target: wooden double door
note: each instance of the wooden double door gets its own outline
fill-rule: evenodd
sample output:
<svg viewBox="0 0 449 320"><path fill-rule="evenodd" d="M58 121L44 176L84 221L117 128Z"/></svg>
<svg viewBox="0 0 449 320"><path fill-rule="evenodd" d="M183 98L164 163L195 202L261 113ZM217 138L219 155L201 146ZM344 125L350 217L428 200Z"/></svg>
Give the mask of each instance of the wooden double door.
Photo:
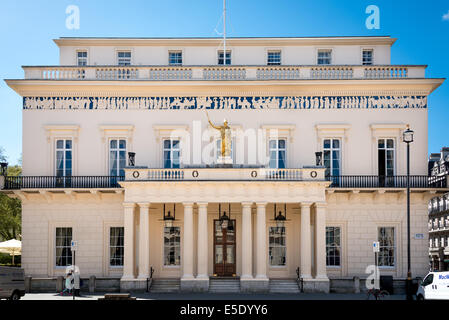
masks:
<svg viewBox="0 0 449 320"><path fill-rule="evenodd" d="M219 220L214 220L214 275L219 276L225 277L230 276L235 276L236 272L236 220L229 220L228 227L223 230Z"/></svg>

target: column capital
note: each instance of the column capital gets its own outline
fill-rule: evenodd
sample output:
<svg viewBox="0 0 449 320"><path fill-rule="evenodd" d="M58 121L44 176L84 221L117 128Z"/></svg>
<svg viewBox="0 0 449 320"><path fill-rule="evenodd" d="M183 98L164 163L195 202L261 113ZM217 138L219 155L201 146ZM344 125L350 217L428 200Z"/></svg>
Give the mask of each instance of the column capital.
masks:
<svg viewBox="0 0 449 320"><path fill-rule="evenodd" d="M257 207L266 207L268 203L269 202L256 202Z"/></svg>
<svg viewBox="0 0 449 320"><path fill-rule="evenodd" d="M251 207L253 204L253 202L247 201L243 202L241 202L242 207Z"/></svg>
<svg viewBox="0 0 449 320"><path fill-rule="evenodd" d="M136 205L136 203L132 202L123 202L123 207L126 208L130 208L130 209L135 207Z"/></svg>
<svg viewBox="0 0 449 320"><path fill-rule="evenodd" d="M186 207L192 207L194 203L195 202L182 202L183 206Z"/></svg>
<svg viewBox="0 0 449 320"><path fill-rule="evenodd" d="M142 202L140 203L141 202L137 203L140 208L149 208L151 204L148 202Z"/></svg>
<svg viewBox="0 0 449 320"><path fill-rule="evenodd" d="M207 207L208 206L208 202L197 202L198 207Z"/></svg>
<svg viewBox="0 0 449 320"><path fill-rule="evenodd" d="M310 208L312 206L313 202L307 201L302 202L300 204L301 208Z"/></svg>
<svg viewBox="0 0 449 320"><path fill-rule="evenodd" d="M327 207L327 203L325 202L317 202L314 204L317 209L323 209Z"/></svg>

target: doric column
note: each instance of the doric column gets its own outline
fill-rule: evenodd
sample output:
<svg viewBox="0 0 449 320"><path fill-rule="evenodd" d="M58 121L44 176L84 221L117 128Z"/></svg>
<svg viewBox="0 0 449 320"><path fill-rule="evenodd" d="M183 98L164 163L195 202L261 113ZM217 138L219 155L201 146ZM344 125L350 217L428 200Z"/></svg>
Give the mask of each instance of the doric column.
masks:
<svg viewBox="0 0 449 320"><path fill-rule="evenodd" d="M184 207L184 219L183 242L183 255L182 259L183 267L183 272L182 279L187 280L194 279L193 274L193 205L192 201L187 203L183 203Z"/></svg>
<svg viewBox="0 0 449 320"><path fill-rule="evenodd" d="M242 205L242 255L241 259L242 263L242 271L241 280L253 279L252 266L252 227L251 210L252 202L243 202Z"/></svg>
<svg viewBox="0 0 449 320"><path fill-rule="evenodd" d="M301 244L300 242L301 268L301 275L303 279L311 279L311 238L310 211L310 207L311 203L302 202L301 205L301 221L300 238Z"/></svg>
<svg viewBox="0 0 449 320"><path fill-rule="evenodd" d="M316 252L315 256L316 262L316 279L327 279L326 264L326 203L315 203L315 234Z"/></svg>
<svg viewBox="0 0 449 320"><path fill-rule="evenodd" d="M256 277L258 279L267 279L266 270L267 263L266 236L266 208L267 202L256 202L257 208L257 254Z"/></svg>
<svg viewBox="0 0 449 320"><path fill-rule="evenodd" d="M122 280L131 280L135 279L134 272L135 267L134 252L134 213L135 203L123 203L124 211L124 263Z"/></svg>
<svg viewBox="0 0 449 320"><path fill-rule="evenodd" d="M197 279L208 279L208 235L207 214L207 210L208 202L199 202L198 205L198 223L197 248L198 252L197 257Z"/></svg>
<svg viewBox="0 0 449 320"><path fill-rule="evenodd" d="M145 279L149 278L149 270L150 266L149 259L149 209L150 203L138 203L140 209L140 213L139 244L139 274L138 279Z"/></svg>

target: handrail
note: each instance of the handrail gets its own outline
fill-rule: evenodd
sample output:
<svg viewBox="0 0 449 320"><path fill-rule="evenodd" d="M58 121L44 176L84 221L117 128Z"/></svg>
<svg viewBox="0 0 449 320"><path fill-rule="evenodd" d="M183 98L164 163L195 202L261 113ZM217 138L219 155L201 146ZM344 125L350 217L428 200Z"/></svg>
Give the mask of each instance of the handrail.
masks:
<svg viewBox="0 0 449 320"><path fill-rule="evenodd" d="M331 181L330 188L407 188L407 176L405 175L388 176L370 175L341 175L339 176L331 176L327 179ZM410 175L410 188L447 188L446 180L439 181L438 183L432 183L427 175Z"/></svg>
<svg viewBox="0 0 449 320"><path fill-rule="evenodd" d="M146 292L150 292L149 291L152 285L153 280L153 276L154 270L152 266L151 265L150 270L149 278L147 278L147 285Z"/></svg>
<svg viewBox="0 0 449 320"><path fill-rule="evenodd" d="M296 280L300 291L301 293L305 292L303 290L303 279L300 274L300 267L297 267L296 271L297 277L297 279Z"/></svg>
<svg viewBox="0 0 449 320"><path fill-rule="evenodd" d="M29 189L38 189L43 188L47 189L68 188L121 188L120 184L117 182L124 181L125 176L6 176L4 190Z"/></svg>

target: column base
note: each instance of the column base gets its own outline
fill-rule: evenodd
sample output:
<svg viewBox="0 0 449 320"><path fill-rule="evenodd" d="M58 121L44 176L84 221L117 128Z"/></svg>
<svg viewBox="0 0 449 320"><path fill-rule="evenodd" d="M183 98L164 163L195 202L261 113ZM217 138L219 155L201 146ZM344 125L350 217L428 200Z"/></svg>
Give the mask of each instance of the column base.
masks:
<svg viewBox="0 0 449 320"><path fill-rule="evenodd" d="M243 293L265 293L269 292L269 279L267 278L252 278L246 277L240 279L240 291Z"/></svg>
<svg viewBox="0 0 449 320"><path fill-rule="evenodd" d="M145 279L136 279L122 278L120 281L120 292L146 292L147 288L147 280Z"/></svg>
<svg viewBox="0 0 449 320"><path fill-rule="evenodd" d="M208 292L209 288L209 278L207 277L193 278L181 278L180 283L180 288L181 292Z"/></svg>
<svg viewBox="0 0 449 320"><path fill-rule="evenodd" d="M329 293L330 291L330 282L328 278L326 277L327 278L322 277L324 278L307 279L303 279L303 289L304 293Z"/></svg>

